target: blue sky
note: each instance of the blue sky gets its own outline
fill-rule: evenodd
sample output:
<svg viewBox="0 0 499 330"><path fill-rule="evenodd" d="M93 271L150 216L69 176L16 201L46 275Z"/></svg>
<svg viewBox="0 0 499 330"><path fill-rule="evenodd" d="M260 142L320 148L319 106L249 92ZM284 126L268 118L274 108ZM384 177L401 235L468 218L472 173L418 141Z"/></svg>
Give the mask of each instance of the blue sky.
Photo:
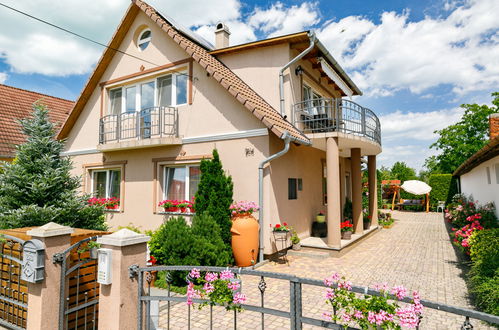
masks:
<svg viewBox="0 0 499 330"><path fill-rule="evenodd" d="M262 1L216 0L206 1L150 0L151 5L208 39L213 39L214 24L223 20L231 29L231 45L309 29L315 30L318 36L365 94L360 97L355 97L355 101L374 110L382 121L383 151L379 158L380 165L390 166L398 159L420 170L425 158L436 152L427 148L437 138L432 132L457 121L462 113L459 105L463 103L490 103L492 92L499 91L499 0L400 0ZM0 7L0 83L74 100L78 97L92 69L102 52L102 48ZM99 2L99 6L89 6L86 1L72 0L57 2L47 0L1 0L7 4L106 44L129 4L128 0L110 0Z"/></svg>

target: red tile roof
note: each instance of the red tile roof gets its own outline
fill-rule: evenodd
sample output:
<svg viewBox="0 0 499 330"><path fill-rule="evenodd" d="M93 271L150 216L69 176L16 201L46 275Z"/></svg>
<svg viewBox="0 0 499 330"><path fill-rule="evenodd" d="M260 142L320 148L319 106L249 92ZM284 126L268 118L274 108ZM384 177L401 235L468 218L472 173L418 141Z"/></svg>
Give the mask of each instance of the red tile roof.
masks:
<svg viewBox="0 0 499 330"><path fill-rule="evenodd" d="M14 156L15 148L14 146L25 141L25 137L21 132L21 127L17 121L24 118L28 117L32 111L32 107L35 102L45 105L49 110L49 115L51 120L57 123L63 123L66 119L70 111L74 105L73 101L63 99L26 90L0 84L0 158L9 158Z"/></svg>

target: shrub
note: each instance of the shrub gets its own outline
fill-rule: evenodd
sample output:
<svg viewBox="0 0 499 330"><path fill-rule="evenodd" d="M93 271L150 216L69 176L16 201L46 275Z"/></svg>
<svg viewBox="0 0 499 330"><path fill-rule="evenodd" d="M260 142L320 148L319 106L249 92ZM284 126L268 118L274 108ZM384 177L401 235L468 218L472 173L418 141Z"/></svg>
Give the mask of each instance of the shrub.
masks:
<svg viewBox="0 0 499 330"><path fill-rule="evenodd" d="M499 229L495 228L474 233L469 240L470 248L470 254L472 262L471 270L468 275L469 277L470 292L477 307L484 312L499 315Z"/></svg>
<svg viewBox="0 0 499 330"><path fill-rule="evenodd" d="M213 151L213 159L208 159L202 160L200 165L201 175L198 190L195 195L195 208L197 213L201 214L207 212L218 224L220 228L220 233L224 242L230 247L231 239L231 235L230 231L232 224L230 207L233 201L233 185L232 178L224 173L218 152L215 148Z"/></svg>
<svg viewBox="0 0 499 330"><path fill-rule="evenodd" d="M453 174L432 174L429 178L429 184L432 188L430 195L430 202L432 206L438 204L438 201L445 201L447 205L452 202L452 198L457 192L457 183L456 178L451 175Z"/></svg>
<svg viewBox="0 0 499 330"><path fill-rule="evenodd" d="M220 231L219 227L212 217L205 213L205 214L194 216L192 228L188 225L183 217L171 218L166 222L161 225L159 229L152 233L152 237L149 243L150 251L151 255L157 259L159 265L187 265L226 266L231 263L232 259L231 252L224 243L220 236ZM173 275L173 284L179 286L185 283L186 272L175 272Z"/></svg>

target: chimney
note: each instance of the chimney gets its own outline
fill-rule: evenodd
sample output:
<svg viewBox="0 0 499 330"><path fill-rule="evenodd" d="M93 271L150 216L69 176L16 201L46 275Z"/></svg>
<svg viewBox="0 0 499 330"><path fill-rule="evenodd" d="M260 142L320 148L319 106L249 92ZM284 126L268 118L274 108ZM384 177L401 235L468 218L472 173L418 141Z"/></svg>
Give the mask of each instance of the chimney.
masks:
<svg viewBox="0 0 499 330"><path fill-rule="evenodd" d="M499 113L494 113L489 116L489 127L490 131L489 136L490 136L490 140L492 140L499 137Z"/></svg>
<svg viewBox="0 0 499 330"><path fill-rule="evenodd" d="M216 39L215 46L216 49L225 48L229 46L229 39L230 33L229 28L223 23L221 22L216 25L215 36Z"/></svg>

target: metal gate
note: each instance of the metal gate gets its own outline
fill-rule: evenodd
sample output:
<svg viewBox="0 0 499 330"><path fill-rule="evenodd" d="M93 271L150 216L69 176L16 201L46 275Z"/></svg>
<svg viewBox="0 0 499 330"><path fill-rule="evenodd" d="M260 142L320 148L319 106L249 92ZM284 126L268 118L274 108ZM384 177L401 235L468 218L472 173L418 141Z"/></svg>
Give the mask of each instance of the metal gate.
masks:
<svg viewBox="0 0 499 330"><path fill-rule="evenodd" d="M26 328L27 322L27 312L28 292L27 283L21 280L21 272L23 253L23 245L25 241L19 238L4 234L0 236L1 243L0 267L0 325L12 329L22 329Z"/></svg>
<svg viewBox="0 0 499 330"><path fill-rule="evenodd" d="M54 254L52 262L61 264L60 298L59 319L59 329L96 329L98 322L99 285L97 282L97 261L90 258L90 253L87 247L89 241L94 241L100 236L92 236L79 241L60 253Z"/></svg>

